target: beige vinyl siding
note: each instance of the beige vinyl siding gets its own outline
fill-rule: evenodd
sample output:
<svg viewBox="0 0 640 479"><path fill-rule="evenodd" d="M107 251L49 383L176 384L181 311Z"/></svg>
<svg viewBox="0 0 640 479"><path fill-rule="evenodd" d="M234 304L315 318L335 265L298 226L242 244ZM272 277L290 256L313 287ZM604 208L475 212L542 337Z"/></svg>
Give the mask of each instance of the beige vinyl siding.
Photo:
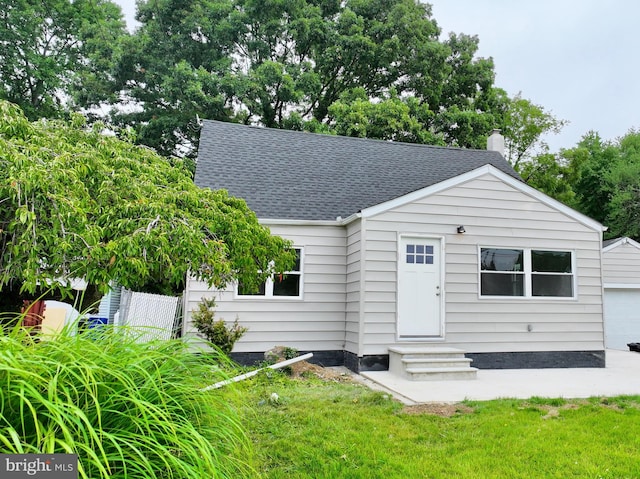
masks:
<svg viewBox="0 0 640 479"><path fill-rule="evenodd" d="M615 247L603 253L603 278L604 283L625 284L640 284L640 250L636 247L627 243Z"/></svg>
<svg viewBox="0 0 640 479"><path fill-rule="evenodd" d="M218 317L232 322L237 316L240 324L249 330L236 345L233 352L263 352L277 345L283 345L307 351L334 350L343 350L345 342L345 304L347 295L346 284L347 267L346 262L346 231L344 227L332 226L267 225L273 234L292 240L295 246L303 248L303 299L259 298L235 298L233 286L223 291L209 290L204 283L191 279L187 281L185 331L187 335L195 335L191 323L191 314L202 297L215 297L218 306L216 312Z"/></svg>
<svg viewBox="0 0 640 479"><path fill-rule="evenodd" d="M365 240L366 244L364 318L364 355L386 353L388 346L396 343L397 234L422 234L444 238L445 252L445 338L437 343L461 348L471 352L489 352L595 350L603 350L602 295L600 233L490 175L484 175L465 183L366 219ZM479 298L478 247L494 247L566 250L575 252L576 299L559 298ZM456 234L457 225L464 225L466 234Z"/></svg>

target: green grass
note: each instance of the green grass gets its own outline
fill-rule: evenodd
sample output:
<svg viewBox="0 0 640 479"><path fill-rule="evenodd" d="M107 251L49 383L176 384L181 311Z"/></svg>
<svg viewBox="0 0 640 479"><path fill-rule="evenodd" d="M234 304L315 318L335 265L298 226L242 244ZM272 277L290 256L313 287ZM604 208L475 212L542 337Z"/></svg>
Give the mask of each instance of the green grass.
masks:
<svg viewBox="0 0 640 479"><path fill-rule="evenodd" d="M640 473L640 397L565 401L561 399L502 400L483 402L468 402L458 406L459 411L450 417L428 414L420 408L407 408L383 393L372 391L362 385L320 381L316 379L293 380L274 372L240 383L244 426L254 443L261 471L266 478L496 478L637 478ZM278 395L278 401L270 400L272 392Z"/></svg>

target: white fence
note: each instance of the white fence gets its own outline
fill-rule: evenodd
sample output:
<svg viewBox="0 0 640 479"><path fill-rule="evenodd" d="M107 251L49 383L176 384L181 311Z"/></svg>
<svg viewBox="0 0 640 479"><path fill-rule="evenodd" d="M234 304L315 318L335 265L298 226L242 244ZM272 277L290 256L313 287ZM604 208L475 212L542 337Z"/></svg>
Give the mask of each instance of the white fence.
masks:
<svg viewBox="0 0 640 479"><path fill-rule="evenodd" d="M137 329L141 336L139 340L145 342L154 339L171 339L180 328L180 320L182 315L180 297L176 297L130 291L123 288L121 292L119 310L115 324L120 325L126 325Z"/></svg>

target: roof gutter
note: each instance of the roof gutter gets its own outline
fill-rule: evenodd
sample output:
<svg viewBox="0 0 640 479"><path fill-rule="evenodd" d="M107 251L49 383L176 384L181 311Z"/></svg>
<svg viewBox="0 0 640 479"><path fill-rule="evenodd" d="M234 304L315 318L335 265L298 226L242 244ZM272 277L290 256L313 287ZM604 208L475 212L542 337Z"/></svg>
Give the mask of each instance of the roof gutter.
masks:
<svg viewBox="0 0 640 479"><path fill-rule="evenodd" d="M265 225L301 226L345 226L362 217L362 213L358 212L344 219L339 216L334 220L310 220L288 219L258 218L259 223Z"/></svg>

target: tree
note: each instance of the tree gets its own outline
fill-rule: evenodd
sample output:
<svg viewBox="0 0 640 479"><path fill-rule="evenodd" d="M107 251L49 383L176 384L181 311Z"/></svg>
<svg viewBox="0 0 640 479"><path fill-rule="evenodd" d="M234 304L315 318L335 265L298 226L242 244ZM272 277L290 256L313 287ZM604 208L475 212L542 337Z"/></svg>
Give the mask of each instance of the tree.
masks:
<svg viewBox="0 0 640 479"><path fill-rule="evenodd" d="M516 171L520 171L521 164L538 154L548 154L548 147L542 137L548 133L558 133L567 122L563 120L559 120L541 106L534 104L519 94L509 101L503 131L507 159Z"/></svg>
<svg viewBox="0 0 640 479"><path fill-rule="evenodd" d="M640 132L631 129L625 136L614 141L603 141L596 132L588 132L574 149L563 150L561 154L568 170L571 184L575 194L573 207L607 226L606 237L628 236L640 240Z"/></svg>
<svg viewBox="0 0 640 479"><path fill-rule="evenodd" d="M348 136L414 143L444 145L444 139L429 131L428 126L434 114L427 106L422 104L413 97L401 99L394 90L378 102L373 102L369 99L363 89L356 89L332 104L329 108L329 114L333 120L329 128L331 132L344 136Z"/></svg>
<svg viewBox="0 0 640 479"><path fill-rule="evenodd" d="M597 133L592 131L585 134L576 147L562 152L562 156L567 160L573 176L572 187L575 193L575 207L584 214L605 224L609 213L611 199L616 186L610 182L612 168L619 162L620 154L618 146L610 142L603 141Z"/></svg>
<svg viewBox="0 0 640 479"><path fill-rule="evenodd" d="M269 230L261 225L243 200L231 197L224 191L212 191L196 187L178 160L175 166L149 149L104 134L102 125L97 124L88 131L82 117L75 115L69 123L59 120L30 123L17 106L0 100L0 291L16 290L35 291L38 285L51 283L62 289L61 279L83 277L91 284L105 287L111 279L128 288L143 289L148 286L158 291L180 290L187 273L220 287L235 279L250 287L258 287L270 273L290 270L295 257L287 241L270 235Z"/></svg>
<svg viewBox="0 0 640 479"><path fill-rule="evenodd" d="M541 191L555 199L569 206L575 206L576 201L573 186L573 171L571 167L561 155L547 153L538 155L530 160L520 164L520 174L523 180L529 185Z"/></svg>
<svg viewBox="0 0 640 479"><path fill-rule="evenodd" d="M610 228L608 233L610 237L628 236L640 241L640 131L632 130L619 140L619 160L612 164L609 171L605 176L605 181L609 186L611 198L607 210L606 224Z"/></svg>
<svg viewBox="0 0 640 479"><path fill-rule="evenodd" d="M367 110L367 115L405 116L406 104L417 121L423 122L420 135L404 135L411 141L443 141L449 145L465 147L484 147L488 131L504 123L505 96L493 88L494 75L492 59L477 59L478 38L465 35L451 35L441 42L440 30L432 16L430 5L411 0L196 0L156 0L139 2L138 18L142 25L122 48L117 64L114 88L122 92L120 96L138 105L136 110L117 108L113 118L118 124L131 126L137 131L139 141L165 154L195 153L199 131L198 118L227 120L278 128L304 128L316 131L341 129L353 108L355 117ZM395 112L383 113L378 103L394 108Z"/></svg>
<svg viewBox="0 0 640 479"><path fill-rule="evenodd" d="M233 95L237 87L230 77L233 48L239 32L238 12L234 9L232 0L156 0L138 2L137 20L142 24L133 36L124 39L115 62L113 90L118 93L111 116L114 124L133 128L136 132L136 142L152 147L163 156L195 154L199 132L198 118L228 120L233 117Z"/></svg>
<svg viewBox="0 0 640 479"><path fill-rule="evenodd" d="M109 83L110 62L118 43L118 39L126 34L125 26L120 8L109 0L5 0L0 11L0 98L19 104L29 119L59 116L65 109L65 104L74 97L84 104L104 101L111 90Z"/></svg>

